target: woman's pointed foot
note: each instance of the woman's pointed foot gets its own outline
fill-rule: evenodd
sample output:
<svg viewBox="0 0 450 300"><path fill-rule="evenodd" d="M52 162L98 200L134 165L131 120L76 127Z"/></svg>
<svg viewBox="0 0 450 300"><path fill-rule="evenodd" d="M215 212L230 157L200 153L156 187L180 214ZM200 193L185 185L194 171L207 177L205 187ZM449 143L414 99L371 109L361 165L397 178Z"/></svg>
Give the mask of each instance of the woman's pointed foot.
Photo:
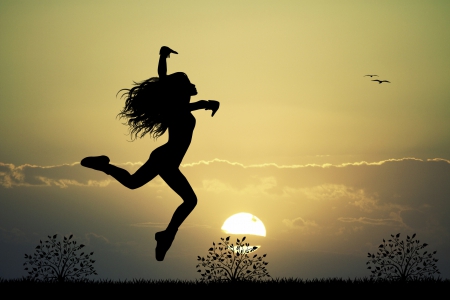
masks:
<svg viewBox="0 0 450 300"><path fill-rule="evenodd" d="M106 166L109 164L110 160L107 156L103 155L101 156L97 156L87 157L81 160L80 164L85 167L101 171L105 171Z"/></svg>
<svg viewBox="0 0 450 300"><path fill-rule="evenodd" d="M165 231L157 232L155 235L155 240L157 241L157 245L155 249L155 254L157 262L158 261L163 261L167 252L170 248L175 237L177 231L173 232L174 233L168 232L167 230Z"/></svg>

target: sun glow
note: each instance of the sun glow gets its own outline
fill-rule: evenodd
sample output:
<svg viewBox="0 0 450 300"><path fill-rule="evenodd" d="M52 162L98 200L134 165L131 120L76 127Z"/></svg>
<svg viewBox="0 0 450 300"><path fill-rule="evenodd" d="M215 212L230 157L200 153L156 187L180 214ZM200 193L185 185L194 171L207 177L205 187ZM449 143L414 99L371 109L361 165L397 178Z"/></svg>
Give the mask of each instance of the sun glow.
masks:
<svg viewBox="0 0 450 300"><path fill-rule="evenodd" d="M242 213L235 214L228 218L224 223L221 229L226 233L231 234L246 234L262 236L266 236L266 230L264 225L262 221L258 218L250 213L246 213L242 212Z"/></svg>

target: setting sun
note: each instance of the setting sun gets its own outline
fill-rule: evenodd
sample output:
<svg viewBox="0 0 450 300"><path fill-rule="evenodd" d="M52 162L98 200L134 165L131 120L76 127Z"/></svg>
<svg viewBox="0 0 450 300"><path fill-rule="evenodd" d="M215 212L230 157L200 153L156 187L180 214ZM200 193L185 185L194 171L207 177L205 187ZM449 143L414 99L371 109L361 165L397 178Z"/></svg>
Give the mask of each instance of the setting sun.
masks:
<svg viewBox="0 0 450 300"><path fill-rule="evenodd" d="M264 225L262 221L258 218L250 213L246 213L242 212L242 213L235 214L228 218L224 223L221 229L226 233L233 234L246 234L262 236L266 236L266 230Z"/></svg>

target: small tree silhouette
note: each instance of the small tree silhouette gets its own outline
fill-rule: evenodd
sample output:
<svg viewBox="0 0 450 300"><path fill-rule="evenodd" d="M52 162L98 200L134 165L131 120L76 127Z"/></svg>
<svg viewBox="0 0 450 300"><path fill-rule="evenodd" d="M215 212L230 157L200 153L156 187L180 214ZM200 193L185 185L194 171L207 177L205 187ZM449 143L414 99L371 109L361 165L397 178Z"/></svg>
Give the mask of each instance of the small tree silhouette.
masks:
<svg viewBox="0 0 450 300"><path fill-rule="evenodd" d="M237 238L236 245L230 244L229 240L230 236L225 239L221 238L222 242L217 245L213 242L213 246L208 250L209 254L205 257L198 256L199 263L195 268L201 268L197 271L202 276L201 281L239 281L260 279L266 277L271 277L268 272L265 266L269 263L262 260L266 257L266 253L261 257L256 254L251 257L248 255L259 248L255 246L251 247L248 242L244 244L246 237L243 237L242 241Z"/></svg>
<svg viewBox="0 0 450 300"><path fill-rule="evenodd" d="M421 252L428 244L425 243L421 244L419 240L413 240L416 234L407 237L405 242L399 240L400 232L396 235L391 235L392 239L387 242L383 239L383 243L379 245L377 254L368 253L369 261L365 264L375 264L374 268L368 267L371 271L371 278L405 281L412 279L424 279L440 273L436 265L437 259L433 257L437 252L428 253L427 251Z"/></svg>
<svg viewBox="0 0 450 300"><path fill-rule="evenodd" d="M83 244L77 245L77 241L71 241L73 235L64 238L62 243L56 240L57 234L52 236L54 237L48 236L49 240L44 243L41 240L39 245L35 247L36 252L32 255L25 254L26 261L23 266L31 266L24 269L28 271L29 278L44 281L56 281L63 282L68 279L71 280L77 279L82 276L87 276L93 274L97 275L97 274L92 265L96 261L89 258L94 253L86 254L83 252L78 255L76 252L83 248Z"/></svg>

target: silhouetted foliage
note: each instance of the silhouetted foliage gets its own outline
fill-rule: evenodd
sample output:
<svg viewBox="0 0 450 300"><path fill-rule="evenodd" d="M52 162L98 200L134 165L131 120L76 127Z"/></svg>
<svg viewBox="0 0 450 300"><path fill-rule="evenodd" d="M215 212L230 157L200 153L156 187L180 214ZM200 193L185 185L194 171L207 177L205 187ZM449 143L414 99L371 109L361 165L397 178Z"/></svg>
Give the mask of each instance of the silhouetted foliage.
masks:
<svg viewBox="0 0 450 300"><path fill-rule="evenodd" d="M52 237L48 235L49 240L44 243L41 240L39 245L35 249L34 255L25 255L26 262L24 263L25 269L29 274L28 278L36 280L47 281L54 281L63 282L68 279L75 280L87 275L97 274L92 265L96 261L89 258L93 253L86 254L82 251L79 255L77 252L86 246L82 244L78 245L76 241L72 240L73 235L64 238L62 242L56 240L57 234Z"/></svg>
<svg viewBox="0 0 450 300"><path fill-rule="evenodd" d="M392 239L390 239L386 242L383 238L383 243L379 245L378 252L373 254L368 253L369 261L365 264L373 264L375 268L368 267L371 271L370 278L407 281L405 280L418 280L432 277L436 274L440 273L435 263L439 260L434 257L436 251L429 253L422 250L429 245L425 243L421 244L419 240L414 240L416 233L411 236L407 236L406 241L400 240L400 232L396 235L391 235Z"/></svg>
<svg viewBox="0 0 450 300"><path fill-rule="evenodd" d="M243 237L242 241L237 238L236 245L230 244L229 240L230 236L225 239L221 238L222 242L220 242L216 245L213 241L213 246L208 251L209 254L205 257L198 256L199 263L195 268L201 268L197 271L202 276L201 281L240 281L259 280L265 277L271 277L268 272L265 266L269 263L262 260L266 256L266 254L259 256L255 253L252 257L248 256L253 252L259 248L256 246L250 246L249 243L244 243L246 237Z"/></svg>

